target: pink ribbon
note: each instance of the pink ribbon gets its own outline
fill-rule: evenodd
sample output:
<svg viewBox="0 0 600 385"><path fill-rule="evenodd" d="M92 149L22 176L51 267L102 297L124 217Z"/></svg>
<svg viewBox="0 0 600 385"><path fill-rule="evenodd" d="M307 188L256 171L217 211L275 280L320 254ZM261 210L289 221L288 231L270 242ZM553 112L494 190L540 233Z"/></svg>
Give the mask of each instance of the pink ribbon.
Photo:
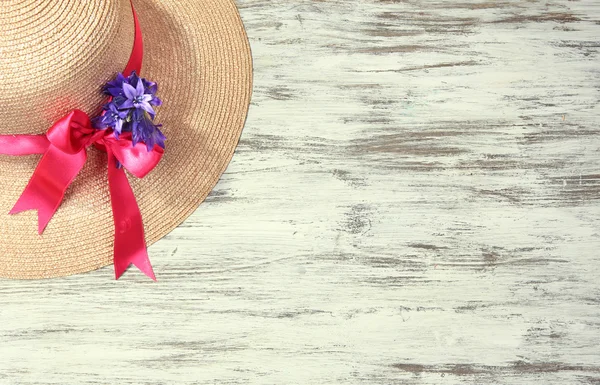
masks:
<svg viewBox="0 0 600 385"><path fill-rule="evenodd" d="M66 190L81 170L87 159L87 147L92 145L101 150L107 152L108 162L108 179L115 230L114 237L114 263L116 280L132 264L152 279L156 279L148 257L141 214L123 167L136 177L143 178L159 163L164 151L158 144L149 152L144 143L137 143L134 147L130 133L122 133L117 140L112 130L97 130L93 128L89 116L81 110L73 110L54 124L44 135L0 135L0 154L17 155L44 154L41 159L28 184L9 214L15 214L23 211L38 210L38 231L41 235L62 201ZM129 61L124 72L125 77L135 70L139 75L141 67L143 54L142 36L137 16L132 4L135 28L134 44ZM119 168L117 161L123 166Z"/></svg>

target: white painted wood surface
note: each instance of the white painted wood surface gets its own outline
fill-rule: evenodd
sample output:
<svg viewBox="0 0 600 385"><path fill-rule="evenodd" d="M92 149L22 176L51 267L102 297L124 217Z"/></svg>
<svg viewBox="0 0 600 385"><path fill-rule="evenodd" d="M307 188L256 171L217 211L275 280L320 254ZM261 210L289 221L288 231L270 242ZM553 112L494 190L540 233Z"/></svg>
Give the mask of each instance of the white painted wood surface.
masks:
<svg viewBox="0 0 600 385"><path fill-rule="evenodd" d="M600 1L514 1L238 0L254 51L255 91L246 128L230 168L209 199L187 222L149 250L160 282L152 283L133 270L115 283L111 267L89 274L47 281L0 281L0 384L600 384L600 140L598 127L600 87Z"/></svg>

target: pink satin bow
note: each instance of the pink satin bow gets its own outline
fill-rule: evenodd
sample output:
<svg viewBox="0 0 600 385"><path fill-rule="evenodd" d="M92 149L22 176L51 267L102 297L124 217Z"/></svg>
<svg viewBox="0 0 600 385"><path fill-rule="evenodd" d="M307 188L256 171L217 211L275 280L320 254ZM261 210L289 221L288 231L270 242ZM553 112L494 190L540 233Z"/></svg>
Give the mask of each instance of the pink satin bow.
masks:
<svg viewBox="0 0 600 385"><path fill-rule="evenodd" d="M27 186L10 213L14 214L28 210L38 209L38 232L41 234L61 203L66 190L81 170L87 159L86 148L92 144L108 153L108 178L115 228L114 262L116 278L120 277L129 265L133 264L151 278L155 279L146 249L142 219L136 200L123 169L116 166L118 162L136 177L143 178L158 164L165 150L157 145L150 152L143 143L132 144L131 133L123 133L117 140L112 132L95 130L87 114L80 110L74 110L54 124L44 136L21 135L13 136L0 136L0 152L13 155L44 154Z"/></svg>
<svg viewBox="0 0 600 385"><path fill-rule="evenodd" d="M87 159L87 147L92 145L108 154L108 179L115 230L114 239L114 263L116 280L120 277L131 263L152 279L156 280L147 252L141 214L123 167L138 178L144 178L158 163L165 151L157 144L150 152L143 143L132 144L131 133L123 133L117 140L112 130L97 130L93 128L89 116L81 110L73 110L54 124L45 135L0 135L0 154L17 155L44 154L27 186L10 213L14 214L24 211L34 209L38 211L38 231L40 235L62 202L66 190L81 170ZM124 74L128 75L134 71L140 73L143 54L143 46L140 26L132 3L135 28L134 46Z"/></svg>

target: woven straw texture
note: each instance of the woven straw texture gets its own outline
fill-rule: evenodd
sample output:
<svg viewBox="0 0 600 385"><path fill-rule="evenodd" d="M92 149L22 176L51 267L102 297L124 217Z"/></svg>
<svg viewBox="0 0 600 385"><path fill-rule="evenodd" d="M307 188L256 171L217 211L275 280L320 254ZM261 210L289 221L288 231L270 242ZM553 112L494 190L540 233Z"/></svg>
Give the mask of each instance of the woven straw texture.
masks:
<svg viewBox="0 0 600 385"><path fill-rule="evenodd" d="M242 22L232 0L134 0L143 32L145 52L142 76L157 82L164 105L157 109L156 122L162 123L167 140L167 150L161 162L144 180L129 177L144 219L147 244L152 244L175 228L196 209L215 185L232 157L244 124L252 89L252 67L250 49ZM43 133L58 119L74 108L82 109L92 115L97 114L105 98L100 93L102 85L125 67L133 42L133 21L129 0L11 0L3 2L0 12L0 134ZM31 211L15 215L7 214L25 187L41 156L0 156L0 276L21 279L47 278L81 273L112 264L113 224L107 181L106 154L90 147L87 164L67 192L63 203L41 236L37 234L37 212Z"/></svg>

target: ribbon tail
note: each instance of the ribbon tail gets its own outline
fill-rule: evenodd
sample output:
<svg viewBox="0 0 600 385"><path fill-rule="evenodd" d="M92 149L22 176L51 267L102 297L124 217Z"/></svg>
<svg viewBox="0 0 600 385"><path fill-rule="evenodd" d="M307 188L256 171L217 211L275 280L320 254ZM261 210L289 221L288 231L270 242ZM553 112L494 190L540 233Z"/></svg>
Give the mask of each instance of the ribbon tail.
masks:
<svg viewBox="0 0 600 385"><path fill-rule="evenodd" d="M145 240L143 223L140 211L134 195L123 168L117 168L117 161L110 148L107 148L108 158L108 177L115 230L114 243L114 258L115 278L119 279L128 267L132 264L154 281L156 280L148 255Z"/></svg>
<svg viewBox="0 0 600 385"><path fill-rule="evenodd" d="M42 234L50 220L60 205L67 189L79 172L85 163L87 155L85 149L75 154L66 154L55 147L50 145L44 154L28 184L9 214L15 214L29 210L38 210L38 233Z"/></svg>
<svg viewBox="0 0 600 385"><path fill-rule="evenodd" d="M0 135L0 154L11 155L19 155L42 154L48 150L50 143L45 134L40 134L38 135Z"/></svg>

